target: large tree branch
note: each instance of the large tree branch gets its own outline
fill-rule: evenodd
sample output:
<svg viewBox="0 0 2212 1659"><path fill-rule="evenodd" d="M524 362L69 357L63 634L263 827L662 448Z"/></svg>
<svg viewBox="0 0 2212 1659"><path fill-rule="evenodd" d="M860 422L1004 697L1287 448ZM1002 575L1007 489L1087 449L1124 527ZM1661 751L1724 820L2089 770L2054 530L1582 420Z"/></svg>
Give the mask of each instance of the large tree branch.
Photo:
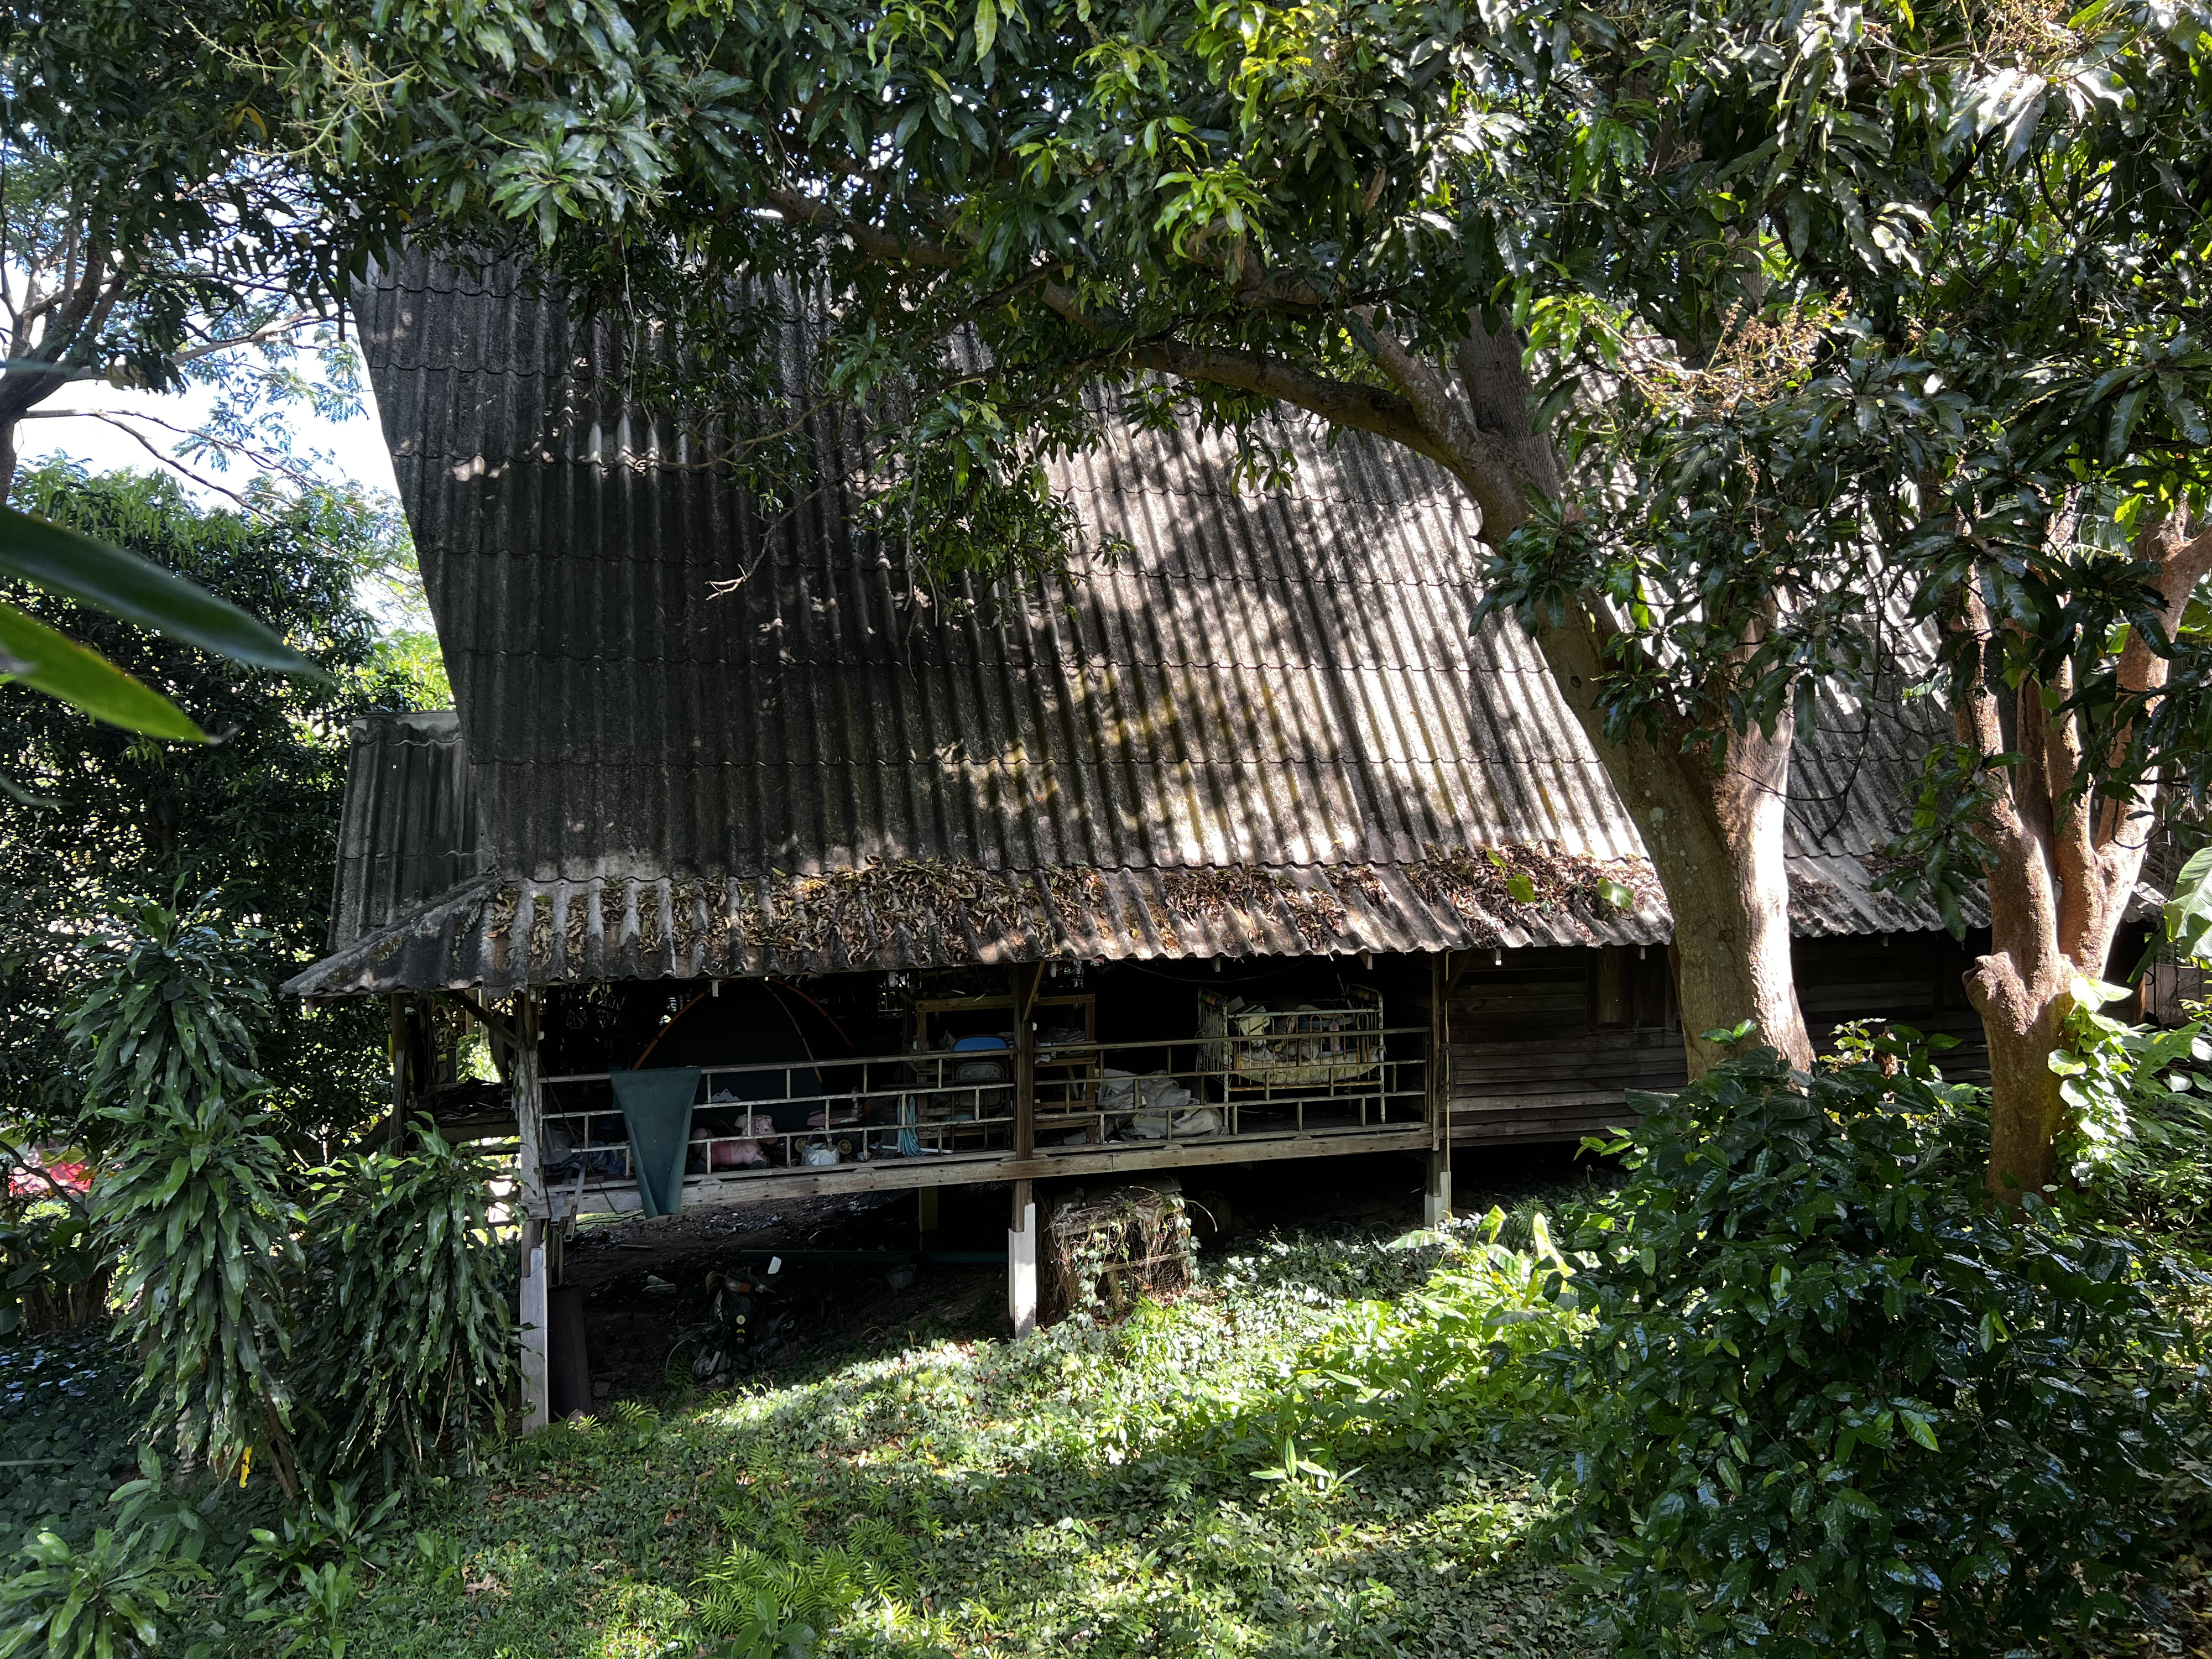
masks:
<svg viewBox="0 0 2212 1659"><path fill-rule="evenodd" d="M1954 732L1959 742L1985 765L2006 751L2001 709L1987 672L1987 656L1992 641L1989 617L1978 585L1978 572L1971 569L1960 589L1960 613L1947 623L1948 629L1970 646L1975 659L1964 687L1953 703ZM1999 796L1976 826L1976 833L2000 864L2030 855L2021 817L2007 774Z"/></svg>
<svg viewBox="0 0 2212 1659"><path fill-rule="evenodd" d="M2177 514L2146 529L2140 546L2152 568L2151 583L2164 600L2161 620L2169 640L2178 630L2196 585L2212 569L2212 526L2188 537L2184 516ZM2170 665L2142 629L2131 629L2115 673L2123 703L2135 700L2146 717L2170 675ZM2100 848L2143 840L2142 825L2155 805L2156 781L2147 778L2130 791L2112 791L2101 803L2097 815L2096 840ZM2114 732L2107 759L2115 770L2124 767L2133 735L2130 722Z"/></svg>
<svg viewBox="0 0 2212 1659"><path fill-rule="evenodd" d="M1181 378L1253 392L1303 409L1332 422L1391 439L1456 471L1455 459L1434 441L1408 400L1382 388L1321 374L1274 356L1236 348L1192 344L1170 337L1148 338L1136 336L1113 351L1133 365ZM1043 301L1056 314L1107 342L1134 334L1127 320L1085 307L1073 290L1060 283L1047 283L1041 291Z"/></svg>
<svg viewBox="0 0 2212 1659"><path fill-rule="evenodd" d="M325 320L314 312L302 310L240 334L209 337L173 354L173 360L179 364L194 362L221 353L280 338L305 325Z"/></svg>
<svg viewBox="0 0 2212 1659"><path fill-rule="evenodd" d="M1129 343L1115 354L1133 365L1183 379L1250 392L1297 407L1335 423L1391 439L1461 474L1467 460L1435 440L1409 399L1380 388L1314 373L1277 357L1236 348L1197 345L1168 337L1142 338L1126 319L1085 307L1065 283L1046 283L1041 295L1053 312L1101 339L1126 337ZM883 263L953 270L966 262L966 250L944 243L896 235L866 226L818 199L778 189L769 193L769 204L791 220L846 236L863 255ZM1245 292L1260 306L1287 301L1307 304L1311 292L1296 287L1276 290L1264 282L1248 285Z"/></svg>
<svg viewBox="0 0 2212 1659"><path fill-rule="evenodd" d="M1376 318L1371 306L1353 307L1357 337L1383 372L1401 391L1434 441L1446 453L1442 458L1474 496L1483 513L1485 537L1498 545L1530 517L1529 490L1537 486L1536 476L1509 437L1484 428L1462 410L1443 376L1431 364L1413 356Z"/></svg>
<svg viewBox="0 0 2212 1659"><path fill-rule="evenodd" d="M864 255L882 263L947 270L958 269L968 258L968 251L939 242L898 236L874 228L845 214L827 202L781 189L768 191L767 202L787 218L820 229L843 234Z"/></svg>

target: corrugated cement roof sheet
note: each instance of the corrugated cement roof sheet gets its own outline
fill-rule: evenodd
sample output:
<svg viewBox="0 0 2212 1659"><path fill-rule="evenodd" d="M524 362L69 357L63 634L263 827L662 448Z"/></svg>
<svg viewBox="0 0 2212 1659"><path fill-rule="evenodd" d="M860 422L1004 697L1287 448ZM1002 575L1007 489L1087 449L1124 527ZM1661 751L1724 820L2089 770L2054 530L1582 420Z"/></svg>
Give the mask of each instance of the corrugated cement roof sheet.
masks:
<svg viewBox="0 0 2212 1659"><path fill-rule="evenodd" d="M429 726L359 733L330 957L292 983L307 994L641 975L812 971L975 960L1409 950L1663 939L1670 925L1638 835L1530 642L1510 626L1471 632L1477 517L1442 471L1394 445L1290 427L1297 477L1285 492L1238 492L1229 441L1199 433L1130 434L1058 468L1085 525L1073 580L1020 592L933 591L893 549L860 537L837 487L772 516L678 434L635 417L610 392L615 343L501 267L475 276L414 257L362 296L360 330L460 714L435 767L397 759ZM1800 766L1791 818L1794 909L1807 933L1928 927L1933 913L1872 890L1864 858L1890 835L1915 739L1896 710L1836 721ZM848 434L823 420L812 431L825 480L848 476ZM1515 902L1488 848L1540 881L1536 903ZM1605 878L1638 894L1628 912L1597 897Z"/></svg>

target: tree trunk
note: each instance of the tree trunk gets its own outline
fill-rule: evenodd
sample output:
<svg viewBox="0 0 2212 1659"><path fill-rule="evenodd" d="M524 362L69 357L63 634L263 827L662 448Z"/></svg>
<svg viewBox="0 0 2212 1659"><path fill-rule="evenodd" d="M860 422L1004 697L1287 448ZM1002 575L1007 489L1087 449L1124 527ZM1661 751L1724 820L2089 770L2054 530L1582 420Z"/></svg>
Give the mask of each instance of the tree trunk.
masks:
<svg viewBox="0 0 2212 1659"><path fill-rule="evenodd" d="M1640 833L1673 911L1677 988L1690 1076L1700 1077L1729 1050L1704 1034L1753 1020L1759 1039L1802 1069L1813 1064L1814 1047L1795 992L1784 837L1792 729L1785 719L1771 738L1757 731L1731 735L1717 768L1705 751L1688 752L1608 738L1595 696L1605 665L1587 629L1570 623L1541 630L1538 638L1553 672Z"/></svg>
<svg viewBox="0 0 2212 1659"><path fill-rule="evenodd" d="M2061 1079L2051 1067L2051 1055L2065 1046L2064 1023L2073 1004L2064 988L2018 986L2009 957L1993 954L1980 959L1965 978L1970 1000L1982 1016L1989 1050L1991 1079L1990 1188L2002 1201L2015 1202L2027 1192L2039 1192L2054 1183L2057 1140L2069 1109L2060 1092Z"/></svg>
<svg viewBox="0 0 2212 1659"><path fill-rule="evenodd" d="M1708 750L1683 750L1679 734L1655 744L1609 738L1597 697L1611 667L1598 644L1600 599L1589 596L1558 623L1536 630L1548 667L1639 830L1674 916L1674 957L1689 1074L1700 1077L1726 1050L1703 1034L1753 1020L1761 1038L1800 1068L1813 1063L1812 1046L1794 990L1784 836L1792 730L1786 720L1771 734L1732 732L1716 766ZM1518 336L1506 323L1491 330L1476 316L1453 355L1461 391L1364 317L1378 363L1401 389L1433 443L1481 508L1485 538L1498 542L1528 520L1530 495L1557 498L1564 483L1550 441L1532 427L1530 392Z"/></svg>
<svg viewBox="0 0 2212 1659"><path fill-rule="evenodd" d="M2069 669L2047 687L2025 680L2014 697L2014 731L2006 732L1997 693L1983 671L1972 673L1952 712L1959 741L1992 770L1993 793L1975 828L1984 851L1992 947L1964 976L1968 998L1983 1019L1991 1067L1990 1190L2008 1204L2053 1184L2057 1141L2070 1115L2050 1058L2067 1047L2075 979L2100 980L2144 860L2157 804L2154 781L2120 789L2105 784L2088 750L2088 735L2070 704L2075 687ZM2175 631L2197 581L2212 565L2212 531L2191 538L2179 515L2146 528L2135 548L2145 580L2162 595L2167 634ZM2120 690L2148 700L2166 684L2169 667L2139 629L2133 631L2117 668ZM1961 586L1954 627L1969 636L1970 661L1984 668L1990 659L1991 623L1975 579ZM2107 763L2120 762L2130 739L2124 728L2112 735Z"/></svg>

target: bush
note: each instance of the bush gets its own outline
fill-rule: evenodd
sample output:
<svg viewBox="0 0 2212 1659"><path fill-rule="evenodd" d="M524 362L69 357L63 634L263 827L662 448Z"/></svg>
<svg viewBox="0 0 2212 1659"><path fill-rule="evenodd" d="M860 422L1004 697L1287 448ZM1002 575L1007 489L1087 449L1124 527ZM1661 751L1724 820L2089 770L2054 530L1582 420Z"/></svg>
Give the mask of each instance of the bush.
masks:
<svg viewBox="0 0 2212 1659"><path fill-rule="evenodd" d="M387 1484L446 1449L472 1453L480 1434L504 1430L503 1401L511 1376L511 1322L488 1213L488 1170L480 1156L447 1145L425 1119L416 1150L404 1157L380 1151L320 1172L305 1230L309 1271L303 1302L297 1375L312 1391L325 1429L316 1435L313 1461L325 1471L351 1473L376 1459Z"/></svg>
<svg viewBox="0 0 2212 1659"><path fill-rule="evenodd" d="M99 1528L80 1544L45 1530L17 1553L29 1565L0 1584L0 1659L132 1659L133 1655L179 1655L183 1659L206 1659L223 1628L210 1619L204 1602L188 1611L177 1604L207 1584L210 1577L199 1559L209 1534L204 1517L168 1492L158 1457L142 1450L139 1479L122 1486L111 1500L119 1506L113 1525ZM203 1638L185 1646L186 1636Z"/></svg>
<svg viewBox="0 0 2212 1659"><path fill-rule="evenodd" d="M118 1291L118 1334L143 1355L137 1394L149 1406L155 1429L172 1434L177 1452L228 1476L257 1446L289 1493L298 1489L292 1458L292 1391L286 1380L290 1344L289 1283L297 1267L296 1210L283 1194L283 1153L259 1116L248 1115L220 1095L191 1102L170 1100L145 1110L119 1158L119 1168L95 1186L95 1213L106 1234L126 1255Z"/></svg>
<svg viewBox="0 0 2212 1659"><path fill-rule="evenodd" d="M1546 1287L1557 1285L1562 1266L1540 1208L1522 1210L1520 1225L1534 1248L1523 1253L1500 1243L1510 1218L1495 1207L1478 1224L1457 1225L1447 1235L1412 1234L1395 1247L1427 1270L1425 1276L1391 1300L1363 1299L1347 1305L1323 1337L1296 1353L1285 1378L1270 1376L1256 1399L1230 1400L1218 1420L1192 1411L1189 1421L1245 1453L1279 1453L1288 1465L1292 1444L1335 1455L1433 1455L1536 1421L1551 1401L1549 1380L1525 1362L1564 1340L1573 1316Z"/></svg>
<svg viewBox="0 0 2212 1659"><path fill-rule="evenodd" d="M240 938L198 913L179 913L150 902L137 908L134 936L105 951L106 969L76 1010L70 1030L86 1078L82 1138L102 1153L106 1167L94 1181L92 1212L103 1245L125 1261L117 1291L118 1334L137 1348L143 1360L137 1394L186 1461L204 1460L228 1475L258 1446L289 1493L298 1489L290 1453L291 1400L283 1371L289 1345L289 1282L296 1257L297 1209L283 1194L288 1156L252 1104L264 1087L241 1012L265 1002L266 988L237 967Z"/></svg>
<svg viewBox="0 0 2212 1659"><path fill-rule="evenodd" d="M388 1482L503 1424L510 1323L489 1226L487 1170L480 1158L447 1146L426 1122L420 1150L404 1157L381 1152L306 1172L270 1133L275 1121L248 1109L264 1097L241 1009L258 1006L266 990L236 966L236 940L204 919L146 904L137 913L138 936L110 952L107 974L87 997L73 1025L86 1070L88 1120L99 1123L112 1163L94 1184L94 1211L105 1246L125 1257L118 1330L143 1357L139 1394L181 1454L229 1476L253 1453L295 1495L302 1472L352 1474L376 1460Z"/></svg>
<svg viewBox="0 0 2212 1659"><path fill-rule="evenodd" d="M2083 1629L2124 1613L2130 1577L2150 1566L2165 1528L2158 1494L2199 1406L2184 1337L2163 1318L2152 1292L2180 1271L2029 1199L2020 1213L1991 1205L1979 1188L1986 1132L1973 1090L1948 1087L1887 1041L1873 1052L1807 1079L1765 1049L1734 1058L1673 1098L1637 1096L1642 1127L1614 1147L1631 1171L1626 1188L1585 1218L1575 1297L1594 1322L1555 1358L1571 1402L1571 1455L1555 1474L1574 1498L1561 1527L1586 1558L1577 1574L1623 1612L1625 1654L1904 1653L1948 1639L1959 1651L2001 1652L2065 1624Z"/></svg>
<svg viewBox="0 0 2212 1659"><path fill-rule="evenodd" d="M72 1330L88 1323L104 1307L113 1264L94 1235L86 1206L68 1194L28 1206L27 1213L13 1217L0 1208L0 1338L21 1329L38 1334Z"/></svg>
<svg viewBox="0 0 2212 1659"><path fill-rule="evenodd" d="M74 1547L52 1533L43 1534L21 1553L31 1566L0 1585L0 1659L120 1659L169 1651L163 1638L172 1620L171 1601L196 1573L137 1535L122 1537L101 1528L85 1547Z"/></svg>
<svg viewBox="0 0 2212 1659"><path fill-rule="evenodd" d="M2068 1017L2066 1049L2051 1059L2074 1117L2060 1143L2072 1176L2100 1207L2136 1231L2164 1237L2201 1250L2208 1245L2207 1217L2212 1214L2212 1038L2208 1038L2203 1013L2175 1030L2129 1024L2101 1012L2126 994L2119 988L2081 980L2074 987L2077 1003Z"/></svg>

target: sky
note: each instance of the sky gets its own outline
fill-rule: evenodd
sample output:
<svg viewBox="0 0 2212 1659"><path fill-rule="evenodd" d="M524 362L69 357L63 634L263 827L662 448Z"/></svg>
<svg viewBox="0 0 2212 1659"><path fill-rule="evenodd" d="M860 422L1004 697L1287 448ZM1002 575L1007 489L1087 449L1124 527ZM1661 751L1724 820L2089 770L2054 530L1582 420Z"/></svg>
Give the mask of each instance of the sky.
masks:
<svg viewBox="0 0 2212 1659"><path fill-rule="evenodd" d="M82 382L68 386L40 405L40 416L19 427L19 451L27 464L61 453L82 460L94 471L154 469L161 465L155 454L116 426L92 418L47 418L43 410L92 410L121 413L141 412L179 428L193 428L204 420L214 394L205 388L170 396L122 390L101 382ZM367 375L362 375L363 414L335 424L301 410L292 416L305 447L327 452L331 462L325 473L355 480L367 488L396 495L396 485ZM213 483L240 489L249 475L234 463L227 472L198 462L190 470ZM179 441L179 434L142 422L134 427L165 457ZM219 492L170 467L195 496L210 505L226 504Z"/></svg>
<svg viewBox="0 0 2212 1659"><path fill-rule="evenodd" d="M236 460L226 470L202 459L183 465L167 464L183 434L168 428L191 429L205 421L216 394L210 387L159 395L117 388L102 382L81 382L66 386L39 406L40 414L18 428L19 454L26 465L55 456L72 457L96 473L123 470L165 471L176 477L196 500L210 507L237 505L223 490L242 491L252 473ZM296 454L319 450L328 459L314 471L331 482L350 479L367 489L396 497L397 485L368 375L361 375L362 413L343 422L325 421L301 405L289 411L298 437ZM357 600L387 629L414 634L428 629L428 614L417 582L367 581L357 592ZM137 421L127 430L97 418L48 416L42 411L66 410L148 415L167 426ZM315 360L303 353L296 364L303 374L315 373Z"/></svg>

